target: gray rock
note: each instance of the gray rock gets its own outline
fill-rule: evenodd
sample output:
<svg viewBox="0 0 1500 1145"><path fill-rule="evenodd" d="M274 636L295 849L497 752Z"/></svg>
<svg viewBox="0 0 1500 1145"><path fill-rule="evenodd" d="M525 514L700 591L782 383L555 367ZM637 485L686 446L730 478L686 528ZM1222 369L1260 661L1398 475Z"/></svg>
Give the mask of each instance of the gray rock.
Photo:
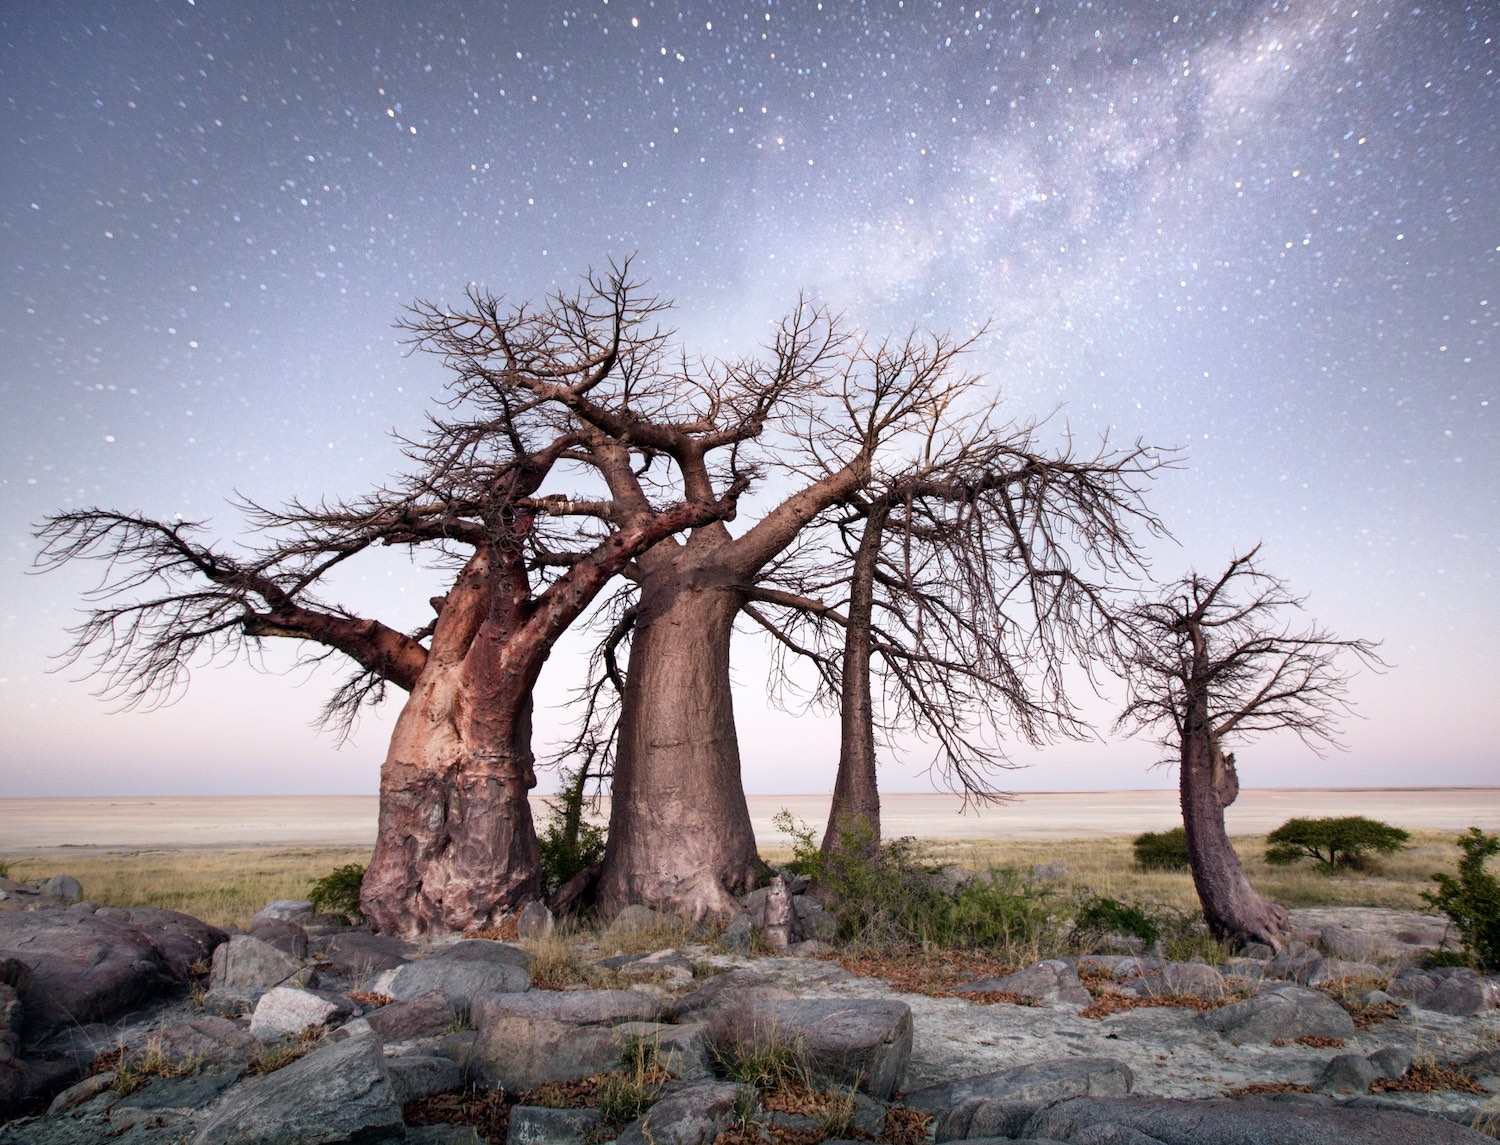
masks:
<svg viewBox="0 0 1500 1145"><path fill-rule="evenodd" d="M480 1136L472 1126L447 1124L438 1124L427 1126L409 1126L406 1131L406 1145L488 1145L489 1139Z"/></svg>
<svg viewBox="0 0 1500 1145"><path fill-rule="evenodd" d="M269 918L256 921L248 933L280 950L296 960L303 961L307 960L309 949L309 940L306 930L299 924L284 919Z"/></svg>
<svg viewBox="0 0 1500 1145"><path fill-rule="evenodd" d="M1376 1077L1396 1079L1405 1075L1415 1061L1415 1055L1410 1048L1403 1046L1388 1046L1369 1054L1367 1059L1376 1072Z"/></svg>
<svg viewBox="0 0 1500 1145"><path fill-rule="evenodd" d="M558 1109L518 1105L510 1110L506 1141L508 1145L572 1145L589 1139L591 1132L601 1124L600 1113L594 1109Z"/></svg>
<svg viewBox="0 0 1500 1145"><path fill-rule="evenodd" d="M113 1071L105 1071L85 1078L59 1093L48 1106L47 1116L54 1116L84 1103L104 1092L111 1089L118 1075Z"/></svg>
<svg viewBox="0 0 1500 1145"><path fill-rule="evenodd" d="M925 1111L936 1113L933 1139L937 1142L980 1139L988 1137L1009 1140L1022 1132L1040 1106L1033 1102L976 1098ZM910 1094L903 1104L912 1106Z"/></svg>
<svg viewBox="0 0 1500 1145"><path fill-rule="evenodd" d="M1303 984L1313 987L1379 979L1384 978L1384 973L1379 967L1367 962L1348 961L1335 958L1324 958L1309 967L1303 980Z"/></svg>
<svg viewBox="0 0 1500 1145"><path fill-rule="evenodd" d="M729 1082L704 1082L681 1089L661 1099L640 1119L627 1126L616 1139L621 1145L709 1145L717 1135L734 1124L736 1105L743 1087Z"/></svg>
<svg viewBox="0 0 1500 1145"><path fill-rule="evenodd" d="M624 1043L617 1031L608 1026L582 1026L538 1018L504 1017L486 1023L475 1038L467 1060L470 1070L488 1085L521 1094L547 1081L568 1081L611 1070L619 1064Z"/></svg>
<svg viewBox="0 0 1500 1145"><path fill-rule="evenodd" d="M273 987L258 1000L250 1021L250 1033L259 1040L267 1041L296 1036L305 1032L335 1025L353 1013L352 1005L342 1000L333 1000L307 990L289 987Z"/></svg>
<svg viewBox="0 0 1500 1145"><path fill-rule="evenodd" d="M826 909L822 903L808 895L797 895L792 900L802 932L810 940L825 942L832 942L838 937L838 920Z"/></svg>
<svg viewBox="0 0 1500 1145"><path fill-rule="evenodd" d="M719 940L725 948L732 952L743 954L750 953L756 923L752 914L747 911L736 915L721 934Z"/></svg>
<svg viewBox="0 0 1500 1145"><path fill-rule="evenodd" d="M677 1020L710 1020L717 1014L734 1008L749 1000L771 1001L796 999L797 995L766 976L753 971L738 969L709 978L702 986L678 1000L673 1008Z"/></svg>
<svg viewBox="0 0 1500 1145"><path fill-rule="evenodd" d="M1070 1141L1090 1125L1109 1124L1136 1130L1167 1145L1348 1145L1352 1142L1369 1145L1493 1145L1492 1139L1439 1117L1388 1110L1350 1107L1328 1097L1290 1101L1263 1097L1181 1100L1133 1095L1125 1098L1079 1097L1057 1102L1038 1112L1025 1127L1026 1135Z"/></svg>
<svg viewBox="0 0 1500 1145"><path fill-rule="evenodd" d="M56 875L39 882L37 888L39 894L59 902L74 903L83 899L83 888L77 879L67 875Z"/></svg>
<svg viewBox="0 0 1500 1145"><path fill-rule="evenodd" d="M628 1044L633 1040L642 1044L648 1056L675 1078L685 1080L699 1080L713 1076L714 1057L706 1023L696 1022L672 1025L653 1022L628 1022L615 1027Z"/></svg>
<svg viewBox="0 0 1500 1145"><path fill-rule="evenodd" d="M1389 994L1423 1009L1458 1016L1469 1016L1481 1013L1495 1004L1489 983L1470 969L1463 967L1450 967L1429 971L1406 971L1398 975L1387 988Z"/></svg>
<svg viewBox="0 0 1500 1145"><path fill-rule="evenodd" d="M573 991L533 990L525 993L487 994L475 997L471 1009L472 1023L480 1029L490 1022L506 1017L540 1018L579 1025L611 1025L623 1022L655 1022L661 1014L661 1002L640 990L627 990L583 990Z"/></svg>
<svg viewBox="0 0 1500 1145"><path fill-rule="evenodd" d="M732 1009L718 1013L711 1019L709 1034L716 1052L725 1058L778 1039L795 1044L812 1077L820 1083L854 1087L883 1100L902 1085L911 1054L913 1030L910 1007L897 1000L825 998L779 1000L751 999Z"/></svg>
<svg viewBox="0 0 1500 1145"><path fill-rule="evenodd" d="M1204 1014L1198 1019L1234 1044L1269 1043L1279 1039L1290 1041L1306 1036L1346 1038L1353 1036L1355 1027L1349 1014L1324 994L1300 987L1287 987L1257 995Z"/></svg>
<svg viewBox="0 0 1500 1145"><path fill-rule="evenodd" d="M312 984L315 976L305 964L264 941L249 935L232 935L229 941L214 950L210 983L214 989L240 990L247 988L269 989L278 986L304 986Z"/></svg>
<svg viewBox="0 0 1500 1145"><path fill-rule="evenodd" d="M1015 994L1035 1003L1051 1003L1071 1005L1087 1005L1092 1001L1092 997L1082 983L1073 967L1062 961L1053 959L1040 962L1010 975L983 978L955 987L954 993L1001 992Z"/></svg>
<svg viewBox="0 0 1500 1145"><path fill-rule="evenodd" d="M146 1123L185 1122L194 1117L198 1111L209 1106L240 1079L240 1070L234 1069L213 1071L173 1078L156 1078L136 1092L118 1099L111 1104L108 1111L108 1119L112 1128L121 1131Z"/></svg>
<svg viewBox="0 0 1500 1145"><path fill-rule="evenodd" d="M406 1134L378 1038L369 1034L327 1043L283 1069L233 1086L210 1110L205 1124L193 1139L195 1145L261 1145L266 1142L293 1141L307 1145L356 1141L361 1142L400 1141Z"/></svg>
<svg viewBox="0 0 1500 1145"><path fill-rule="evenodd" d="M1314 1087L1318 1092L1330 1094L1363 1094L1368 1092L1371 1084L1381 1075L1379 1070L1366 1056L1351 1053L1338 1055L1326 1063Z"/></svg>
<svg viewBox="0 0 1500 1145"><path fill-rule="evenodd" d="M913 1108L935 1113L977 1101L1031 1105L1074 1096L1122 1096L1131 1092L1134 1074L1125 1063L1109 1058L1067 1058L1028 1063L989 1073L942 1083L908 1093L903 1103ZM1017 1132L1021 1126L1017 1126L1007 1132Z"/></svg>
<svg viewBox="0 0 1500 1145"><path fill-rule="evenodd" d="M523 908L517 920L517 936L522 939L544 938L552 934L555 926L555 920L551 911L541 901L531 901Z"/></svg>
<svg viewBox="0 0 1500 1145"><path fill-rule="evenodd" d="M1292 940L1287 942L1266 965L1265 977L1302 982L1312 967L1322 960L1322 955L1302 941Z"/></svg>
<svg viewBox="0 0 1500 1145"><path fill-rule="evenodd" d="M1069 1139L1068 1145L1165 1145L1160 1139L1131 1128L1111 1123L1097 1123L1081 1130Z"/></svg>
<svg viewBox="0 0 1500 1145"><path fill-rule="evenodd" d="M207 1015L192 1018L188 1021L160 1028L156 1035L163 1053L173 1060L196 1059L211 1064L235 1063L249 1057L259 1046L258 1040L249 1032L244 1024L214 1015Z"/></svg>
<svg viewBox="0 0 1500 1145"><path fill-rule="evenodd" d="M437 989L404 1001L398 1001L369 1010L364 1017L370 1028L388 1043L438 1035L447 1032L455 1023L456 1014L446 995Z"/></svg>
<svg viewBox="0 0 1500 1145"><path fill-rule="evenodd" d="M1222 973L1214 967L1199 963L1166 962L1158 969L1141 977L1121 984L1122 991L1140 997L1182 995L1210 999L1220 999L1228 993L1228 988Z"/></svg>
<svg viewBox="0 0 1500 1145"><path fill-rule="evenodd" d="M331 971L350 981L351 988L364 989L368 981L377 973L394 968L410 960L415 953L415 948L406 942L387 935L379 935L360 930L353 930L330 935L322 940L321 956L329 962Z"/></svg>
<svg viewBox="0 0 1500 1145"><path fill-rule="evenodd" d="M802 941L804 937L791 895L784 878L777 874L768 886L763 908L763 925L767 942L774 951L784 951L788 946Z"/></svg>
<svg viewBox="0 0 1500 1145"><path fill-rule="evenodd" d="M400 1104L433 1094L449 1092L463 1085L463 1072L456 1062L446 1057L424 1054L408 1054L387 1059L386 1064L396 1102Z"/></svg>
<svg viewBox="0 0 1500 1145"><path fill-rule="evenodd" d="M681 924L681 920L674 916L667 915L642 905L632 904L622 909L611 922L606 935L611 931L625 931L646 930L662 927L674 927ZM601 944L608 941L601 937Z"/></svg>
<svg viewBox="0 0 1500 1145"><path fill-rule="evenodd" d="M1377 953L1377 944L1371 936L1350 930L1341 926L1326 926L1319 932L1319 943L1326 952L1334 958L1353 961L1368 961Z"/></svg>
<svg viewBox="0 0 1500 1145"><path fill-rule="evenodd" d="M145 934L161 952L172 972L180 981L187 981L195 967L203 968L218 947L229 939L229 933L181 912L149 907L99 908L94 912L96 918L108 918L124 922Z"/></svg>
<svg viewBox="0 0 1500 1145"><path fill-rule="evenodd" d="M270 902L253 916L253 922L269 919L283 920L299 923L306 923L312 920L315 910L313 902L305 900L275 900Z"/></svg>
<svg viewBox="0 0 1500 1145"><path fill-rule="evenodd" d="M499 941L469 938L436 949L428 954L426 961L435 962L449 961L482 963L504 965L525 969L529 963L529 955L519 947Z"/></svg>
<svg viewBox="0 0 1500 1145"><path fill-rule="evenodd" d="M371 982L371 990L399 1000L407 1000L435 990L440 991L454 1008L467 1016L474 997L495 993L521 992L530 989L530 978L524 969L508 961L487 957L485 952L476 952L479 956L457 957L431 957L402 965L378 975ZM456 950L478 943L466 942L452 948Z"/></svg>

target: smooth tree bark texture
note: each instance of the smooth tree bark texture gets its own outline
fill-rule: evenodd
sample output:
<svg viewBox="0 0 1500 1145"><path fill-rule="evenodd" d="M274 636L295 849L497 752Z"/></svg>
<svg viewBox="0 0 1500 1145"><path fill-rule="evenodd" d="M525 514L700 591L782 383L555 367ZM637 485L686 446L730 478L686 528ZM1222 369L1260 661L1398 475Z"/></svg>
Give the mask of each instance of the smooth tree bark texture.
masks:
<svg viewBox="0 0 1500 1145"><path fill-rule="evenodd" d="M1207 923L1216 935L1236 941L1259 941L1279 950L1288 937L1287 911L1254 890L1229 839L1223 813L1239 793L1235 756L1224 752L1225 743L1279 730L1292 730L1313 748L1333 741L1335 718L1346 710L1348 673L1339 664L1343 652L1375 667L1381 663L1368 640L1339 640L1317 625L1297 632L1282 616L1303 606L1279 581L1256 566L1258 548L1231 560L1223 575L1211 580L1194 573L1169 586L1163 595L1140 599L1130 612L1130 650L1126 668L1130 699L1119 723L1159 731L1179 765L1180 794L1191 869Z"/></svg>

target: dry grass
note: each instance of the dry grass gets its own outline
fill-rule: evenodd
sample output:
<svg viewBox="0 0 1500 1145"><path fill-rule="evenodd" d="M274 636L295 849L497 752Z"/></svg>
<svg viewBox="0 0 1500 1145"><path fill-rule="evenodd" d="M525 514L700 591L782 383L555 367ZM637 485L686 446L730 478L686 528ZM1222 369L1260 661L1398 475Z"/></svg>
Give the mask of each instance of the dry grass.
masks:
<svg viewBox="0 0 1500 1145"><path fill-rule="evenodd" d="M80 880L87 900L105 906L153 906L185 912L218 926L247 926L255 912L274 899L306 899L312 881L344 863L369 861L367 850L346 848L302 848L222 851L202 850L150 851L24 858L11 861L13 879L33 880L66 873Z"/></svg>

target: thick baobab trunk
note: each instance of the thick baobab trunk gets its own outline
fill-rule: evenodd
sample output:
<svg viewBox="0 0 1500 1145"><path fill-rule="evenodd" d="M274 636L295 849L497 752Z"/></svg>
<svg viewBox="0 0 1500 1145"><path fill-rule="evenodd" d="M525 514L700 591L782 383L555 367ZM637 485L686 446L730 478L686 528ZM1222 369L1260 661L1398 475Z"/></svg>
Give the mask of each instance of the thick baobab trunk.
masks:
<svg viewBox="0 0 1500 1145"><path fill-rule="evenodd" d="M742 599L711 559L662 563L643 580L640 609L632 639L612 791L610 829L599 889L601 907L608 913L638 902L694 919L730 917L739 907L733 896L756 885L761 869L743 790L730 684L729 653L732 625Z"/></svg>
<svg viewBox="0 0 1500 1145"><path fill-rule="evenodd" d="M361 908L378 931L406 937L478 929L492 924L539 896L539 858L527 795L536 782L530 745L531 692L546 648L518 647L522 642L509 638L507 599L495 591L486 554L476 554L445 601L427 664L397 722L382 773L377 844L362 887Z"/></svg>
<svg viewBox="0 0 1500 1145"><path fill-rule="evenodd" d="M1259 941L1278 951L1290 936L1286 909L1260 895L1252 886L1231 843L1224 824L1224 811L1239 792L1231 761L1225 759L1211 733L1201 724L1184 732L1181 751L1180 796L1191 870L1207 924L1217 937L1241 941Z"/></svg>
<svg viewBox="0 0 1500 1145"><path fill-rule="evenodd" d="M878 505L871 510L851 571L851 592L841 673L841 726L840 755L829 819L821 847L826 855L851 849L868 856L878 848L881 837L880 803L877 779L871 675L871 637L874 575L887 514L886 506Z"/></svg>

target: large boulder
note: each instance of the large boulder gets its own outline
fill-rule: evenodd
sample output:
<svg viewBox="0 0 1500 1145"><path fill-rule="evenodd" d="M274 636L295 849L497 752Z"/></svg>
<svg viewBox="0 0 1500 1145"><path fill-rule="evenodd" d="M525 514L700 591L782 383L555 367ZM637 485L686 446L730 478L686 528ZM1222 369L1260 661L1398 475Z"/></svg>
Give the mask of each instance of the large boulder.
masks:
<svg viewBox="0 0 1500 1145"><path fill-rule="evenodd" d="M1388 1109L1345 1105L1333 1099L1298 1096L1294 1099L1260 1097L1187 1100L1138 1096L1119 1098L1079 1097L1051 1104L1034 1115L1024 1128L1024 1136L1073 1142L1091 1126L1112 1125L1130 1129L1168 1145L1351 1145L1493 1145L1492 1138L1439 1117Z"/></svg>
<svg viewBox="0 0 1500 1145"><path fill-rule="evenodd" d="M209 1111L207 1121L193 1139L194 1145L260 1145L265 1142L294 1141L304 1145L325 1145L329 1143L399 1141L405 1138L405 1129L378 1037L370 1033L326 1043L296 1062L273 1073L235 1085Z"/></svg>
<svg viewBox="0 0 1500 1145"><path fill-rule="evenodd" d="M275 987L265 993L257 1002L250 1021L250 1032L254 1037L263 1041L299 1036L305 1033L334 1026L350 1016L354 1008L345 1000L328 998L311 991L290 987Z"/></svg>
<svg viewBox="0 0 1500 1145"><path fill-rule="evenodd" d="M455 1025L455 1011L442 991L435 990L403 1001L397 1001L371 1010L365 1014L365 1022L386 1042L397 1042L443 1034Z"/></svg>
<svg viewBox="0 0 1500 1145"><path fill-rule="evenodd" d="M0 959L12 958L26 966L30 980L16 990L23 1007L22 1032L27 1037L36 1038L69 1025L84 1024L146 1000L183 979L150 935L124 919L101 916L85 906L24 912L0 912Z"/></svg>
<svg viewBox="0 0 1500 1145"><path fill-rule="evenodd" d="M977 1101L1037 1103L1078 1096L1122 1096L1131 1092L1133 1075L1127 1064L1111 1058L1067 1058L1026 1063L990 1073L937 1084L910 1092L902 1102L909 1107L936 1113Z"/></svg>
<svg viewBox="0 0 1500 1145"><path fill-rule="evenodd" d="M611 1025L626 1022L653 1022L661 1015L661 1001L640 990L581 990L575 991L533 990L523 993L485 994L475 998L470 1012L476 1028L504 1017L541 1018L559 1022L583 1025Z"/></svg>
<svg viewBox="0 0 1500 1145"><path fill-rule="evenodd" d="M379 935L359 930L331 934L322 940L321 954L331 971L350 981L353 988L362 989L375 974L398 967L412 958L416 948L401 940L389 935Z"/></svg>
<svg viewBox="0 0 1500 1145"><path fill-rule="evenodd" d="M1290 1041L1309 1036L1346 1039L1353 1036L1355 1028L1350 1014L1323 993L1306 988L1290 986L1259 994L1202 1015L1200 1021L1234 1044L1269 1043L1279 1040Z"/></svg>
<svg viewBox="0 0 1500 1145"><path fill-rule="evenodd" d="M311 984L315 976L303 961L259 938L243 934L236 934L214 951L210 981L212 988L226 990L265 990L279 986L302 986Z"/></svg>
<svg viewBox="0 0 1500 1145"><path fill-rule="evenodd" d="M197 969L205 968L216 949L230 938L227 932L181 912L152 907L131 907L127 908L99 908L94 912L96 918L107 918L122 921L144 933L161 952L175 977L184 981Z"/></svg>
<svg viewBox="0 0 1500 1145"><path fill-rule="evenodd" d="M606 1026L581 1026L543 1018L503 1017L485 1023L479 1030L468 1055L468 1068L488 1086L520 1094L548 1081L569 1081L612 1070L620 1064L625 1039L615 1030Z"/></svg>
<svg viewBox="0 0 1500 1145"><path fill-rule="evenodd" d="M707 1145L735 1122L737 1109L746 1099L741 1096L743 1087L729 1082L702 1082L671 1093L655 1104L643 1117L627 1126L617 1138L618 1145Z"/></svg>
<svg viewBox="0 0 1500 1145"><path fill-rule="evenodd" d="M375 976L367 987L373 992L385 994L398 1000L410 999L434 990L441 991L456 1010L467 1016L475 997L496 993L523 992L530 989L530 978L524 967L526 955L516 948L484 940L468 940L443 949L417 961L406 963Z"/></svg>
<svg viewBox="0 0 1500 1145"><path fill-rule="evenodd" d="M1457 1016L1472 1016L1483 1012L1497 1004L1500 986L1494 979L1486 979L1467 967L1446 967L1425 971L1406 969L1390 983L1387 992L1422 1009Z"/></svg>
<svg viewBox="0 0 1500 1145"><path fill-rule="evenodd" d="M720 1058L728 1058L778 1040L793 1044L815 1081L838 1086L854 1086L883 1100L902 1086L912 1050L913 1028L910 1007L897 1000L851 999L751 1000L715 1015L709 1023L709 1036Z"/></svg>

